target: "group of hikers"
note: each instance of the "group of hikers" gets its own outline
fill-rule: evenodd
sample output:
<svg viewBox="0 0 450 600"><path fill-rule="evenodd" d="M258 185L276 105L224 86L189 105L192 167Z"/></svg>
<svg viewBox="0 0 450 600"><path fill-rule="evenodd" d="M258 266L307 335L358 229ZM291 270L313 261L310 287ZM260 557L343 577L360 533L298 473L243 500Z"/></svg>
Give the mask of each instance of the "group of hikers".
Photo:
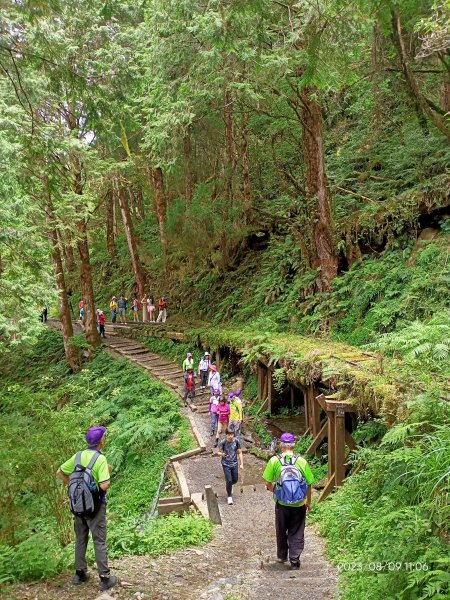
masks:
<svg viewBox="0 0 450 600"><path fill-rule="evenodd" d="M153 323L165 323L167 318L167 303L165 298L161 297L157 304L158 314L156 318L156 307L152 297L146 295L140 300L135 292L131 301L131 305L133 317L133 322L140 322L139 315L142 309L143 316L142 321L147 321ZM117 296L112 296L109 306L111 321L114 325L117 321L118 316L121 324L127 325L127 310L130 300L122 294L117 300ZM96 309L95 314L98 332L104 338L106 337L105 332L105 315L102 309ZM85 316L85 300L81 298L78 305L79 313L79 320L84 330ZM41 320L44 320L44 313L46 322L47 318L47 309L41 313Z"/></svg>
<svg viewBox="0 0 450 600"><path fill-rule="evenodd" d="M243 411L241 397L241 389L234 392L229 392L226 398L223 393L220 373L215 364L211 362L211 358L210 354L207 350L200 359L198 367L198 374L200 378L200 390L204 391L208 387L211 393L209 401L210 425L210 437L216 436L214 448L218 446L220 434L225 433L227 429L231 429L238 440L241 431L243 416ZM186 407L194 401L196 388L196 377L194 365L194 361L192 353L188 352L182 366L184 374L184 405Z"/></svg>
<svg viewBox="0 0 450 600"><path fill-rule="evenodd" d="M99 590L105 591L117 585L117 577L110 573L107 554L106 535L107 522L106 517L106 497L110 482L111 468L102 452L105 444L106 427L93 425L86 433L86 448L77 452L59 467L56 474L68 487L69 507L74 516L75 541L75 574L72 581L76 585L84 584L89 578L87 567L86 554L89 532L92 537L97 567L100 579ZM280 437L280 452L269 460L262 475L267 490L273 493L275 505L275 525L277 549L277 559L281 564L289 561L291 570L300 570L300 557L304 547L304 536L306 512L310 510L311 500L311 485L314 480L311 470L305 459L295 453L295 437L290 433L285 432ZM222 466L225 476L228 505L233 504L232 493L233 486L238 480L239 469L243 470L243 455L240 442L231 426L225 429L225 438L220 441L217 454L221 457Z"/></svg>
<svg viewBox="0 0 450 600"><path fill-rule="evenodd" d="M161 297L156 307L153 297L146 294L139 300L138 295L134 292L133 297L130 301L133 317L133 322L140 322L139 316L142 310L142 322L165 323L167 318L167 303L165 297ZM122 294L118 300L116 296L112 296L109 307L111 314L111 322L116 323L118 315L121 323L127 325L127 308L129 299ZM156 318L156 309L158 309L158 315Z"/></svg>

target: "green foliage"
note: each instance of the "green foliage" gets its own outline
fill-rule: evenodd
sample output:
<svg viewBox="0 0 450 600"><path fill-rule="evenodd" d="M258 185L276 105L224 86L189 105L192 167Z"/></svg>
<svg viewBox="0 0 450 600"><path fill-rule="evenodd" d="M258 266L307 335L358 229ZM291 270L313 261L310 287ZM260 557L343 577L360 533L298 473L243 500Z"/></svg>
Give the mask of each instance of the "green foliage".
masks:
<svg viewBox="0 0 450 600"><path fill-rule="evenodd" d="M37 344L21 355L12 353L10 362L2 364L3 376L1 385L0 430L3 442L0 451L0 476L5 486L0 502L0 569L3 581L34 580L48 577L72 565L73 556L71 515L67 509L65 489L56 481L54 474L60 464L84 445L84 431L94 423L108 426L108 435L105 453L113 468L112 484L108 494L108 546L111 556L117 557L125 553L160 553L168 549L208 541L211 526L202 519L189 515L173 520L158 520L146 523L142 534L142 523L155 495L161 473L170 455L190 449L193 443L187 421L180 416L177 397L126 360L115 360L109 354L99 352L77 375L69 375L63 357L62 341L59 333L48 329L40 337ZM10 459L14 447L14 462ZM17 441L26 439L26 445Z"/></svg>
<svg viewBox="0 0 450 600"><path fill-rule="evenodd" d="M319 521L322 533L327 537L330 556L342 570L341 590L343 599L370 597L374 600L393 597L409 600L445 596L450 592L447 568L449 564L446 543L450 514L448 506L449 482L448 456L450 449L450 415L448 404L429 394L410 403L408 417L386 433L380 446L361 450L356 458L365 468L357 474L351 476L346 485L318 508L315 518ZM362 565L361 569L345 569L346 564Z"/></svg>

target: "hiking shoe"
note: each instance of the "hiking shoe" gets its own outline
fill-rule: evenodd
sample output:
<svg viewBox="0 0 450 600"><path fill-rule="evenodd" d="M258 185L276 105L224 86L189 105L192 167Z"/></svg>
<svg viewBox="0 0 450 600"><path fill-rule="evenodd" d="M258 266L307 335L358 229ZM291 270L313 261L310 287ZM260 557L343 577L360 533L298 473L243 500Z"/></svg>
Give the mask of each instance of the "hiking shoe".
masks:
<svg viewBox="0 0 450 600"><path fill-rule="evenodd" d="M233 505L233 499L230 495L227 499L227 504L229 505Z"/></svg>
<svg viewBox="0 0 450 600"><path fill-rule="evenodd" d="M281 558L277 557L277 562L282 563L286 563L288 559L286 558Z"/></svg>
<svg viewBox="0 0 450 600"><path fill-rule="evenodd" d="M117 577L115 576L111 576L107 577L102 577L100 578L99 589L101 591L107 591L107 590L112 588L113 587L117 584Z"/></svg>
<svg viewBox="0 0 450 600"><path fill-rule="evenodd" d="M299 570L300 568L300 561L292 562L291 560L291 570Z"/></svg>
<svg viewBox="0 0 450 600"><path fill-rule="evenodd" d="M72 579L73 586L74 585L80 585L86 582L89 578L89 576L87 572L83 570L77 570L75 574Z"/></svg>

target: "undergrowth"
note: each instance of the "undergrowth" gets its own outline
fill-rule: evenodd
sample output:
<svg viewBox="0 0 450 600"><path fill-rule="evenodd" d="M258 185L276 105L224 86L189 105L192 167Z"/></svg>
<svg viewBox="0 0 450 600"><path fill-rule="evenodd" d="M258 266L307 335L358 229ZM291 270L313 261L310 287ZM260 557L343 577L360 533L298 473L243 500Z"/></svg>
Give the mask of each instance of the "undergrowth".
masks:
<svg viewBox="0 0 450 600"><path fill-rule="evenodd" d="M130 363L100 352L78 374L69 375L63 356L62 341L58 333L48 330L43 333L38 344L21 355L11 355L3 368L0 396L0 434L3 442L0 448L0 475L4 491L0 499L0 583L47 578L60 571L68 569L73 564L73 547L72 518L67 508L66 491L54 477L59 465L79 449L85 447L84 432L92 424L101 424L107 427L106 455L113 468L111 487L108 493L108 550L111 558L125 554L158 554L178 547L208 541L212 525L196 515L145 520L157 488L162 470L169 456L192 448L194 444L190 435L187 421L181 417L176 396Z"/></svg>

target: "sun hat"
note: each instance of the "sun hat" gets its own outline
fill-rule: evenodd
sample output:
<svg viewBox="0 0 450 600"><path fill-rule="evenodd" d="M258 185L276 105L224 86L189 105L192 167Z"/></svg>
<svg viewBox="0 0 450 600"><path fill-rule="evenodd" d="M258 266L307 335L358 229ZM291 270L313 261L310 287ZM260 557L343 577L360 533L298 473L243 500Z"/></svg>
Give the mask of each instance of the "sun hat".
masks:
<svg viewBox="0 0 450 600"><path fill-rule="evenodd" d="M295 443L295 436L287 431L280 436L280 442L283 443L291 444Z"/></svg>
<svg viewBox="0 0 450 600"><path fill-rule="evenodd" d="M210 369L213 371L217 371L217 366L215 365L210 365Z"/></svg>
<svg viewBox="0 0 450 600"><path fill-rule="evenodd" d="M87 430L86 435L86 440L89 446L97 446L100 442L106 432L106 428L102 426L93 426Z"/></svg>
<svg viewBox="0 0 450 600"><path fill-rule="evenodd" d="M187 353L187 358L191 358L192 357L192 353L190 352Z"/></svg>
<svg viewBox="0 0 450 600"><path fill-rule="evenodd" d="M210 353L206 351L204 354L204 356L210 356Z"/></svg>

